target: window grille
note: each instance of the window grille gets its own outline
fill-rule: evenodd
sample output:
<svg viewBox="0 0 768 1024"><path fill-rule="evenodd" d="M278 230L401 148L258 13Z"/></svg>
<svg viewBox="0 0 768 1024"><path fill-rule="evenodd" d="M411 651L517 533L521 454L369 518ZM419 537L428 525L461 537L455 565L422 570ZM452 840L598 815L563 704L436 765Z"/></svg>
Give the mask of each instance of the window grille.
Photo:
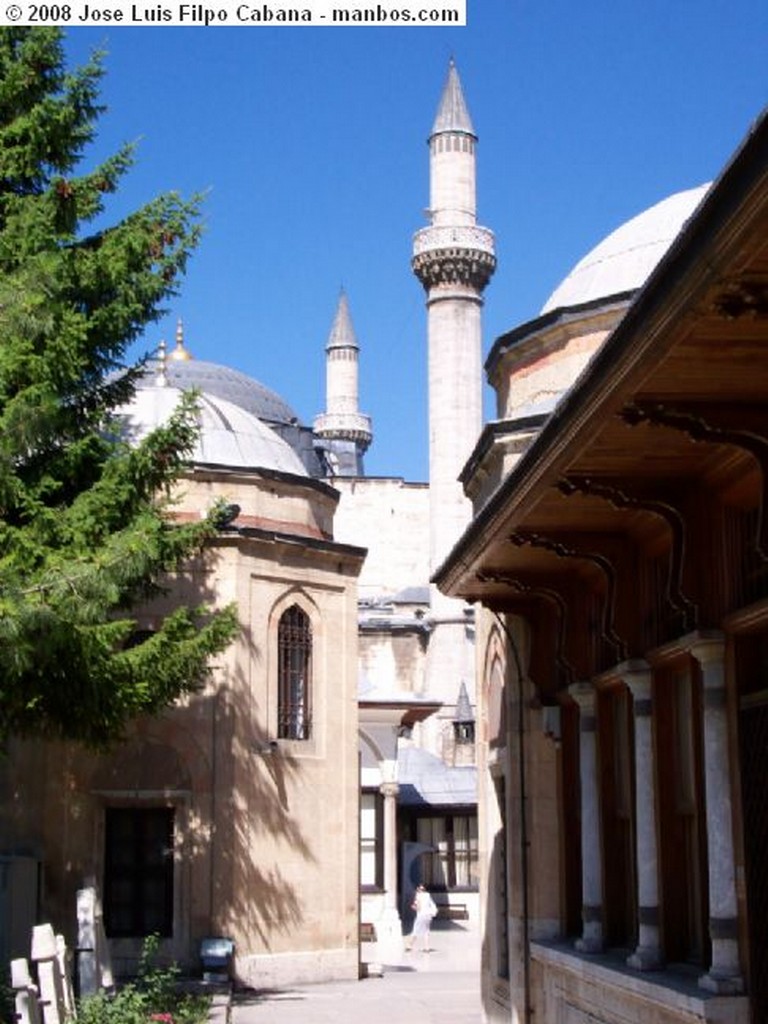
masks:
<svg viewBox="0 0 768 1024"><path fill-rule="evenodd" d="M278 629L278 739L305 740L311 736L311 710L312 632L309 617L296 605L292 605L281 617Z"/></svg>

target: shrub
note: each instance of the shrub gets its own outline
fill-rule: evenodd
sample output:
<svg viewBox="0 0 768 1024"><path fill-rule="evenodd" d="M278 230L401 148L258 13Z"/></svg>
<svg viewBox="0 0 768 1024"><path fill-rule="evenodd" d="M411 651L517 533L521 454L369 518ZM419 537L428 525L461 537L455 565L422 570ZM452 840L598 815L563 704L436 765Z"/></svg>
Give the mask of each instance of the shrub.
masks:
<svg viewBox="0 0 768 1024"><path fill-rule="evenodd" d="M205 1024L208 1013L209 1001L206 996L188 994L179 991L179 966L159 967L152 962L159 945L158 936L150 936L145 941L136 979L122 986L113 994L100 993L83 998L78 1005L77 1024L172 1024Z"/></svg>

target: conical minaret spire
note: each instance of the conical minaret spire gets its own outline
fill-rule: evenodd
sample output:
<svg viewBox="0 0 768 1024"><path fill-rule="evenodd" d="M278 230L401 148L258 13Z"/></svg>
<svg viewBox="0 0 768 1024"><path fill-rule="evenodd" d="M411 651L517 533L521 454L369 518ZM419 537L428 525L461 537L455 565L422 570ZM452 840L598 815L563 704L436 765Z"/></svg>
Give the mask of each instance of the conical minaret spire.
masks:
<svg viewBox="0 0 768 1024"><path fill-rule="evenodd" d="M448 74L438 108L432 130L432 136L445 132L462 133L477 139L464 96L455 63L452 58L449 64Z"/></svg>
<svg viewBox="0 0 768 1024"><path fill-rule="evenodd" d="M342 287L339 298L336 312L326 347L327 353L333 349L353 349L359 352L359 347L353 326L346 293Z"/></svg>
<svg viewBox="0 0 768 1024"><path fill-rule="evenodd" d="M372 439L371 421L369 417L359 412L359 386L358 379L359 349L352 321L346 292L342 289L326 347L326 412L316 417L314 424L315 434L324 439L334 475L363 475L362 458Z"/></svg>

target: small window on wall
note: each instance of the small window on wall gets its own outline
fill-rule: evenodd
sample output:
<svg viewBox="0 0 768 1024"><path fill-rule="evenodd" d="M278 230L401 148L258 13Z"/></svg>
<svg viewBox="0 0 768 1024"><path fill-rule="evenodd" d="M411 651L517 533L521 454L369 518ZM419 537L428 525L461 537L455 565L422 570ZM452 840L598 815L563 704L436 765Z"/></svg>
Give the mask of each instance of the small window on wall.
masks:
<svg viewBox="0 0 768 1024"><path fill-rule="evenodd" d="M428 888L441 889L476 889L478 885L478 862L477 817L473 814L461 815L456 814L437 817L420 817L416 823L416 837L418 841L432 846L436 851L422 858L422 880Z"/></svg>
<svg viewBox="0 0 768 1024"><path fill-rule="evenodd" d="M311 732L311 710L312 632L309 617L298 605L292 605L280 618L278 629L278 739L304 740L309 739Z"/></svg>
<svg viewBox="0 0 768 1024"><path fill-rule="evenodd" d="M360 880L361 888L366 891L383 889L383 799L380 793L373 791L364 791L361 795L360 826Z"/></svg>
<svg viewBox="0 0 768 1024"><path fill-rule="evenodd" d="M152 934L168 937L172 935L173 918L174 814L173 808L151 808L110 808L106 810L105 833L104 914L106 934L113 938L142 938Z"/></svg>
<svg viewBox="0 0 768 1024"><path fill-rule="evenodd" d="M458 721L453 723L454 731L454 736L456 744L469 745L474 744L475 738L475 725L474 721Z"/></svg>

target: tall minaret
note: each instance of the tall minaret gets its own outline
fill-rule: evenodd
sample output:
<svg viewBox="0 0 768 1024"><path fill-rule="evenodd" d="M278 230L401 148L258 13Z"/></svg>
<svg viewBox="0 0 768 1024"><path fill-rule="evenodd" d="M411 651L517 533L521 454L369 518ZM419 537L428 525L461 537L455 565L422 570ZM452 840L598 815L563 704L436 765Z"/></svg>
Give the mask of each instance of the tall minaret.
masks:
<svg viewBox="0 0 768 1024"><path fill-rule="evenodd" d="M314 422L314 432L326 442L325 447L332 476L363 476L363 456L372 439L371 421L369 416L359 413L359 394L358 371L359 349L351 319L346 293L342 290L326 348L326 412L317 416Z"/></svg>
<svg viewBox="0 0 768 1024"><path fill-rule="evenodd" d="M470 520L471 507L457 478L476 442L482 426L482 346L481 327L482 293L495 269L494 233L476 223L476 137L452 59L430 138L430 225L415 233L412 268L426 290L428 319L430 539L430 567L433 572L444 560Z"/></svg>
<svg viewBox="0 0 768 1024"><path fill-rule="evenodd" d="M430 546L430 569L433 573L445 559L471 519L471 507L458 478L480 434L482 423L482 346L481 327L482 293L496 267L493 232L476 224L476 136L452 59L429 141L430 159L430 225L415 233L412 268L425 289L428 320ZM432 627L427 655L425 683L428 693L442 700L445 714L457 700L464 679L474 692L474 658L471 622L462 603L444 596L432 586L430 615Z"/></svg>

